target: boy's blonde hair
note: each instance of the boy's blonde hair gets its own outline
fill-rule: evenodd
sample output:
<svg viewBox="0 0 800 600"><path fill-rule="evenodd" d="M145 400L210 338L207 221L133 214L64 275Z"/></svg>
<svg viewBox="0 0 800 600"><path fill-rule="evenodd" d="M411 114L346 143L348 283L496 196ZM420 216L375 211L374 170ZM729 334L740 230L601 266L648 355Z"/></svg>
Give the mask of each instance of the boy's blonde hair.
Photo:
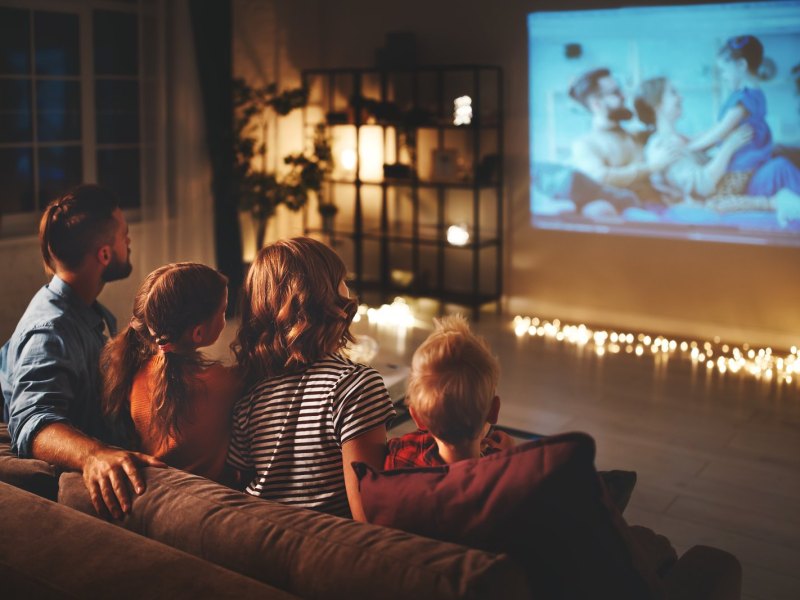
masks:
<svg viewBox="0 0 800 600"><path fill-rule="evenodd" d="M414 353L407 393L407 401L417 417L433 436L449 444L456 444L475 439L480 434L488 416L499 379L499 365L486 341L472 332L465 318L459 315L435 320L435 330L419 347Z"/></svg>

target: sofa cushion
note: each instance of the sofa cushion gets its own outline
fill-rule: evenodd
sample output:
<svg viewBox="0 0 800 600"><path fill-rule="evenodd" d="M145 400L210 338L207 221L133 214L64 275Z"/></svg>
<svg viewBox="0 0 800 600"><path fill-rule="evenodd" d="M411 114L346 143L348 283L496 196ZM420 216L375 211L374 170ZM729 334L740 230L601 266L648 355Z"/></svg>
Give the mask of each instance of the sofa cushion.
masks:
<svg viewBox="0 0 800 600"><path fill-rule="evenodd" d="M418 537L399 531L353 521L251 497L198 477L172 469L145 468L147 491L134 499L131 513L122 521L123 527L306 598L395 598L406 600L411 597L464 598L482 598L489 597L518 598L530 596L523 573L507 555L498 555ZM70 473L61 475L59 501L90 514L94 513L80 475Z"/></svg>
<svg viewBox="0 0 800 600"><path fill-rule="evenodd" d="M409 469L377 473L360 463L354 465L359 476L363 507L370 522L494 552L507 552L524 564L532 587L548 598L583 597L645 598L662 594L661 585L636 555L625 525L600 482L594 466L595 444L587 434L572 433L542 439L476 460L467 460L440 467Z"/></svg>
<svg viewBox="0 0 800 600"><path fill-rule="evenodd" d="M147 539L9 485L0 482L0 596L7 598L113 598L117 599L162 598L240 598L288 599L294 596L160 543Z"/></svg>
<svg viewBox="0 0 800 600"><path fill-rule="evenodd" d="M6 423L0 423L0 481L52 500L56 500L58 491L58 477L53 466L41 460L19 458L11 449L11 440Z"/></svg>

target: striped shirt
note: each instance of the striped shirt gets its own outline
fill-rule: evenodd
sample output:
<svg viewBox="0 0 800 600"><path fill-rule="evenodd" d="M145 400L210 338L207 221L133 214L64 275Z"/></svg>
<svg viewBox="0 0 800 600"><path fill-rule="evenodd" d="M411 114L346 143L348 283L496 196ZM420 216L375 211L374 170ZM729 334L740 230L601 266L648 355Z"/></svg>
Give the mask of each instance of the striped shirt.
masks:
<svg viewBox="0 0 800 600"><path fill-rule="evenodd" d="M255 470L255 476L246 489L249 494L284 503L349 517L350 511L345 488L341 448L344 443L386 423L396 414L381 376L374 369L329 354L302 371L269 378L251 387L234 409L233 430L228 462L239 470Z"/></svg>

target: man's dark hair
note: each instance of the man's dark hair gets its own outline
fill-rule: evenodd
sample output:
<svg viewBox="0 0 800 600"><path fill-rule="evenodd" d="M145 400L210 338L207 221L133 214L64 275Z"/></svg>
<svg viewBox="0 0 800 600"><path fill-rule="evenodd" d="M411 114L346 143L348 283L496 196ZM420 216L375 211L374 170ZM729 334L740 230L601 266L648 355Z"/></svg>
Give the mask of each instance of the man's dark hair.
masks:
<svg viewBox="0 0 800 600"><path fill-rule="evenodd" d="M608 68L599 68L585 73L577 79L569 89L569 96L589 110L588 98L597 92L599 88L598 81L605 77L609 77L611 73Z"/></svg>
<svg viewBox="0 0 800 600"><path fill-rule="evenodd" d="M87 255L100 245L113 242L116 224L113 213L119 206L116 196L109 190L93 184L85 184L77 187L49 203L40 219L39 234L42 255L46 269L54 272L56 259L68 269L77 269Z"/></svg>

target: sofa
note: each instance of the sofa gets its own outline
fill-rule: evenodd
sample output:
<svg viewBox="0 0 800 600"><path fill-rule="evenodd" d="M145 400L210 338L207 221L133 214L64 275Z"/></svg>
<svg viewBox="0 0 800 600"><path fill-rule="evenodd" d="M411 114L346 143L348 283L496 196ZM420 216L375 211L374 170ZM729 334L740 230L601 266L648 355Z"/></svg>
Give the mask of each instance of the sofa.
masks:
<svg viewBox="0 0 800 600"><path fill-rule="evenodd" d="M17 459L8 450L8 438L0 425L0 518L0 577L10 585L12 596L79 597L111 595L111 590L123 589L132 597L227 597L233 591L238 596L322 598L543 598L530 575L531 566L509 552L487 550L373 524L365 524L254 498L176 469L144 468L147 490L134 499L131 512L121 522L107 523L95 515L79 473L58 473L41 461ZM726 600L740 597L741 570L734 556L717 549L697 546L687 551L665 575L653 598ZM599 587L593 597L607 597Z"/></svg>

